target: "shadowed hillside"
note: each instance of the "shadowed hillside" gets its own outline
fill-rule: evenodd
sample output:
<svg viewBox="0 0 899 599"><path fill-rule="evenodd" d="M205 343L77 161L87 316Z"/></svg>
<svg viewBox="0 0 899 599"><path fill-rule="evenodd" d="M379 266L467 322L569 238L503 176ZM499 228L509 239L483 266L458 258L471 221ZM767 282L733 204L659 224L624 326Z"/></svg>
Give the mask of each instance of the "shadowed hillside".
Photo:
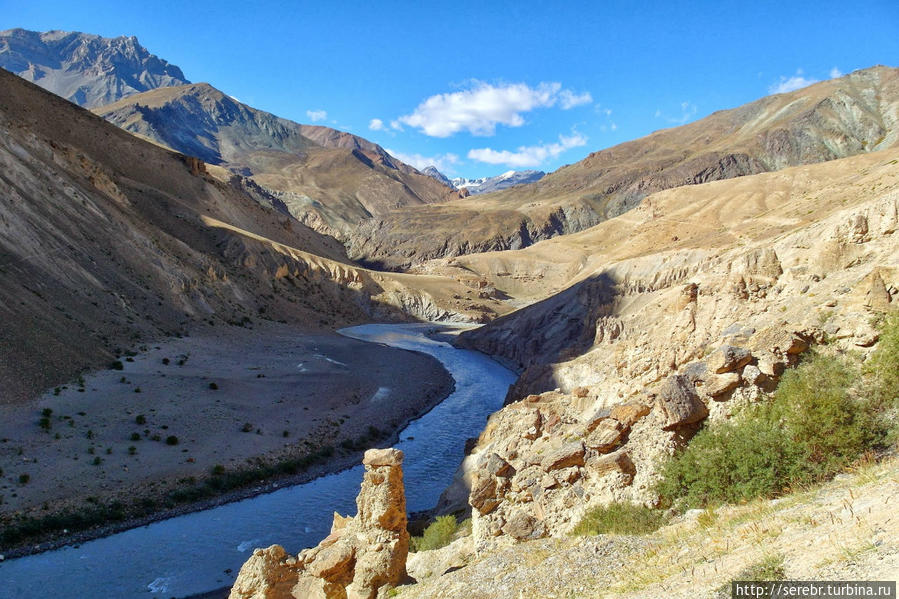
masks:
<svg viewBox="0 0 899 599"><path fill-rule="evenodd" d="M299 124L246 106L207 84L162 88L126 98L108 106L96 109L96 113L126 130L251 178L278 198L292 215L316 229L343 239L363 220L386 214L388 210L458 199L458 192L392 157L383 148L360 137L325 127Z"/></svg>
<svg viewBox="0 0 899 599"><path fill-rule="evenodd" d="M183 334L196 323L225 324L265 318L321 327L411 314L430 319L453 317L484 318L480 307L450 297L462 297L472 290L451 279L384 276L357 268L347 260L341 246L285 215L261 205L238 187L207 176L203 162L152 145L11 74L0 70L0 305L4 324L0 341L0 395L5 403L29 399L39 390L70 379L84 368L109 364L124 348L153 338Z"/></svg>

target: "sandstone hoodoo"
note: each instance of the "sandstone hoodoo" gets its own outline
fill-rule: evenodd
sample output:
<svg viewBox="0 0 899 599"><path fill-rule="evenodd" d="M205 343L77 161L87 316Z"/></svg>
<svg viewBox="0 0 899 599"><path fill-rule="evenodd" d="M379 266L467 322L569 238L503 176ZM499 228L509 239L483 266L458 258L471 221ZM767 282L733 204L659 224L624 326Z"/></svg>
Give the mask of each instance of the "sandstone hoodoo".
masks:
<svg viewBox="0 0 899 599"><path fill-rule="evenodd" d="M365 472L360 492L356 500L358 512L355 517L343 517L335 513L330 534L316 547L303 550L296 557L288 555L280 545L255 550L253 555L243 566L231 591L230 599L374 599L382 588L395 586L406 578L406 560L409 550L405 496L402 470L403 452L396 449L369 449L364 456Z"/></svg>

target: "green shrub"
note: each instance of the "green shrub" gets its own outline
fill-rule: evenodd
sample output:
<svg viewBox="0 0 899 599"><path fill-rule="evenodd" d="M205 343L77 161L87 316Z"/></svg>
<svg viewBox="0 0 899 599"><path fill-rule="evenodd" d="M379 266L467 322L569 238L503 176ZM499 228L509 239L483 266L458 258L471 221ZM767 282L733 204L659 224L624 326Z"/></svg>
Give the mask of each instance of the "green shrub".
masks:
<svg viewBox="0 0 899 599"><path fill-rule="evenodd" d="M167 437L165 441L167 445L173 446L178 444L179 440L177 436L172 435Z"/></svg>
<svg viewBox="0 0 899 599"><path fill-rule="evenodd" d="M453 541L458 528L458 524L455 516L451 515L439 516L425 529L421 537L411 537L411 550L415 552L438 549L447 545Z"/></svg>
<svg viewBox="0 0 899 599"><path fill-rule="evenodd" d="M786 373L778 386L772 413L800 447L802 463L798 465L801 472L797 473L800 482L809 482L834 474L882 439L882 429L870 404L865 400L855 400L849 390L858 377L858 371L846 360L816 355L811 360Z"/></svg>
<svg viewBox="0 0 899 599"><path fill-rule="evenodd" d="M30 480L30 475L26 473L24 473L19 475L18 479L19 483L23 485L28 483Z"/></svg>
<svg viewBox="0 0 899 599"><path fill-rule="evenodd" d="M136 424L141 425L142 425L146 424L147 420L145 415L141 414L140 414L136 416L135 420Z"/></svg>
<svg viewBox="0 0 899 599"><path fill-rule="evenodd" d="M634 535L645 534L655 531L665 523L666 517L663 511L629 503L617 502L604 506L600 506L589 510L571 532L576 535L585 536L601 534L629 534Z"/></svg>
<svg viewBox="0 0 899 599"><path fill-rule="evenodd" d="M123 370L124 366L122 362L120 360L116 360L110 363L110 368L114 370Z"/></svg>
<svg viewBox="0 0 899 599"><path fill-rule="evenodd" d="M865 365L865 373L870 379L870 394L881 409L899 409L899 314L893 314L885 319L882 324L880 338L876 348Z"/></svg>
<svg viewBox="0 0 899 599"><path fill-rule="evenodd" d="M730 421L709 426L698 433L686 448L661 467L661 479L657 489L665 504L679 503L683 507L698 507L776 495L796 486L806 485L831 476L884 440L884 427L875 406L870 401L854 399L852 386L857 379L857 371L847 360L817 355L784 375L771 402L748 407Z"/></svg>

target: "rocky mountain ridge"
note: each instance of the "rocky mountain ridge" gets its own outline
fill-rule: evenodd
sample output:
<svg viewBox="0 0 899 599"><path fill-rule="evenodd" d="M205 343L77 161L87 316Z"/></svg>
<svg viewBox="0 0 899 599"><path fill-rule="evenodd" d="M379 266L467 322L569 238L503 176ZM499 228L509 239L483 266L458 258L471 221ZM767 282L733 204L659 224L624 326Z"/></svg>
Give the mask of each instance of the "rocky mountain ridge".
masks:
<svg viewBox="0 0 899 599"><path fill-rule="evenodd" d="M313 228L343 240L362 221L394 209L459 198L459 193L391 156L380 146L357 136L325 127L299 124L247 106L205 83L159 89L128 97L94 111L102 117L128 131L222 167L233 174L248 177L278 198L290 215Z"/></svg>
<svg viewBox="0 0 899 599"><path fill-rule="evenodd" d="M223 182L209 175L204 162L143 141L84 110L5 71L0 71L0 189L0 241L5 259L0 263L0 296L4 318L0 372L4 402L24 402L46 387L64 382L85 368L109 363L122 350L139 340L177 335L202 322L235 323L257 318L313 323L322 326L398 317L483 319L489 313L464 306L500 307L496 300L477 298L470 276L463 279L375 273L350 263L341 245L281 213L265 207L236 180Z"/></svg>
<svg viewBox="0 0 899 599"><path fill-rule="evenodd" d="M659 131L646 137L591 154L582 161L559 169L533 184L457 202L394 211L365 223L355 232L348 246L351 257L380 267L402 269L436 258L526 247L538 241L583 230L629 210L655 191L781 169L789 166L815 163L896 146L899 136L899 69L877 66L785 94L769 96L734 109L720 111L687 125ZM427 226L430 233L425 240L413 234Z"/></svg>
<svg viewBox="0 0 899 599"><path fill-rule="evenodd" d="M77 104L90 108L108 104L121 98L155 88L189 83L180 69L146 50L133 35L108 38L86 33L57 31L35 32L22 29L11 29L0 32L0 67L13 73Z"/></svg>
<svg viewBox="0 0 899 599"><path fill-rule="evenodd" d="M499 175L488 177L483 177L474 179L460 178L454 178L451 182L454 187L458 189L467 189L471 195L483 194L506 189L513 186L536 182L546 175L543 171L531 170L518 171L510 170Z"/></svg>
<svg viewBox="0 0 899 599"><path fill-rule="evenodd" d="M616 500L652 503L658 464L689 438L702 422L728 419L742 405L764 400L782 375L810 345L824 342L848 352L868 352L879 338L870 321L895 307L899 298L899 257L894 239L899 228L899 150L889 150L828 163L660 192L647 198L637 209L574 236L546 241L521 252L475 257L464 268L502 267L496 285L526 264L541 272L540 256L573 261L582 269L566 290L461 336L459 344L502 357L523 369L519 380L510 390L505 408L493 415L442 501L441 509L450 511L468 503L473 507L475 547L567 533L589 507ZM577 255L575 248L589 249L590 259Z"/></svg>

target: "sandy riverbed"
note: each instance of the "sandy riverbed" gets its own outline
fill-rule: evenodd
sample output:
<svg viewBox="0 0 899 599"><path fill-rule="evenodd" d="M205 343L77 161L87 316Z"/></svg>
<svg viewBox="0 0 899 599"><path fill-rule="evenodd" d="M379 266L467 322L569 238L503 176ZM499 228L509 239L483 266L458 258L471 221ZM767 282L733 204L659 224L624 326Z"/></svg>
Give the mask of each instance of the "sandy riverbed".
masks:
<svg viewBox="0 0 899 599"><path fill-rule="evenodd" d="M48 392L30 405L0 406L0 493L3 497L0 516L21 513L42 515L64 508L82 508L92 501L133 503L147 497L156 499L191 477L202 480L216 464L232 471L260 457L272 460L301 456L312 446L333 445L365 435L371 425L391 433L402 424L424 412L450 392L452 380L437 360L424 355L348 339L333 333L307 331L294 326L265 323L252 327L211 327L188 337L157 343L141 349L131 360L122 357L123 370L112 369L85 375L83 387L77 381ZM341 450L318 471L343 467L349 462ZM39 424L44 409L50 409L49 430ZM177 437L177 444L167 444L168 437ZM21 474L30 477L27 483L20 482Z"/></svg>

